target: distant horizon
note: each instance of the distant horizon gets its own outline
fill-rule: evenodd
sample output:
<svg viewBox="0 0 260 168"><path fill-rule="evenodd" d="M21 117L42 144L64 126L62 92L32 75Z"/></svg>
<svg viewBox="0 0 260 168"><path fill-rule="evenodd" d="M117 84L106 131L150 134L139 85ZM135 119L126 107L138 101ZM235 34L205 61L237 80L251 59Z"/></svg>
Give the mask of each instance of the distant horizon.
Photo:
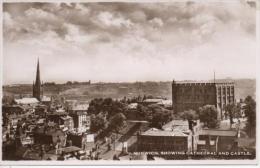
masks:
<svg viewBox="0 0 260 168"><path fill-rule="evenodd" d="M154 82L172 82L174 80L178 82L185 81L194 81L199 82L199 81L203 82L208 81L213 81L214 79L212 78L213 79L203 80L194 80L190 79L178 80L174 79L170 80L157 80L141 81L121 81L117 82L113 81L94 81L90 80L92 85L93 84L109 84L116 83L120 84L125 83L136 83L141 82L139 83ZM217 78L214 80L218 81L219 80L256 80L256 78L237 78L228 77L224 78ZM43 84L48 83L52 83L54 82L56 84L65 84L70 81L71 82L79 82L80 84L84 82L88 82L89 80L88 81L72 81L68 80L68 81L61 82L49 81L43 81L42 80ZM16 83L4 84L1 86L16 85L32 85L33 82L32 80L32 83Z"/></svg>

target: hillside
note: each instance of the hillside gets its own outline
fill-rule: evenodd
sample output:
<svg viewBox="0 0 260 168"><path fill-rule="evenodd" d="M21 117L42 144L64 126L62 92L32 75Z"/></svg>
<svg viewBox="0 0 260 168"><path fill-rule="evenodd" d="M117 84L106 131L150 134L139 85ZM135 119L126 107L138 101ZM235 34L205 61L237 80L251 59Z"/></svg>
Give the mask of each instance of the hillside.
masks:
<svg viewBox="0 0 260 168"><path fill-rule="evenodd" d="M171 99L171 81L165 82L146 82L124 83L96 83L88 85L84 84L68 85L63 84L49 85L44 85L44 95L56 95L58 94L68 99L74 99L88 101L94 98L104 97L119 98L127 97L132 97L140 95L151 95ZM249 95L255 98L256 83L255 79L235 79L235 88L236 99L244 98ZM24 95L30 95L32 91L32 85L16 85L14 86L4 86L3 89L4 95L8 96L17 95L15 96ZM224 81L222 80L216 80L219 81Z"/></svg>

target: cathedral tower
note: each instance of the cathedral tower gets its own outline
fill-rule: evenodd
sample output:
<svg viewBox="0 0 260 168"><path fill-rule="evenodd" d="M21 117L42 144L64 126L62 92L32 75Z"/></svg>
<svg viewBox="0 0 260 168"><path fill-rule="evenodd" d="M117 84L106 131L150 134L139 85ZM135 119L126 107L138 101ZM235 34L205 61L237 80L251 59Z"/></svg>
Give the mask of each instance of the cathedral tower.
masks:
<svg viewBox="0 0 260 168"><path fill-rule="evenodd" d="M41 85L40 74L39 59L38 60L37 65L36 80L33 84L33 97L37 98L40 102L41 98Z"/></svg>

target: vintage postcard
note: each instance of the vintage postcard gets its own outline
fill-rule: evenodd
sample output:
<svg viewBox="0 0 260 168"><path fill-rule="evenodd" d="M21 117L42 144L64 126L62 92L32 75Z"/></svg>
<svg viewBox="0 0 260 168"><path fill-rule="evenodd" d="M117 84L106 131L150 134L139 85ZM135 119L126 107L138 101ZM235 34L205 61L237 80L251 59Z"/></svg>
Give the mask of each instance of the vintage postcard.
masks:
<svg viewBox="0 0 260 168"><path fill-rule="evenodd" d="M96 164L257 164L257 147L256 105L257 25L257 0L225 0L145 1L46 1L6 1L1 2L2 10L1 98L1 164L11 165L38 164L79 164L83 165Z"/></svg>

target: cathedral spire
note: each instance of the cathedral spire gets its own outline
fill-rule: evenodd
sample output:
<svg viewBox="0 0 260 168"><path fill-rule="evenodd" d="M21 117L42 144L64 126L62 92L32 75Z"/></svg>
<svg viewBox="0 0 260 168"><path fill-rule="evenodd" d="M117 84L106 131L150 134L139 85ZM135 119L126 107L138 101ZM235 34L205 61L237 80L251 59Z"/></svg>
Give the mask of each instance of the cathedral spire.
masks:
<svg viewBox="0 0 260 168"><path fill-rule="evenodd" d="M41 96L41 85L40 74L40 70L39 59L38 57L37 65L36 80L33 86L33 97L37 98L40 102Z"/></svg>
<svg viewBox="0 0 260 168"><path fill-rule="evenodd" d="M38 59L37 63L37 67L36 80L36 85L39 84L41 84L40 75L40 71L39 58Z"/></svg>

